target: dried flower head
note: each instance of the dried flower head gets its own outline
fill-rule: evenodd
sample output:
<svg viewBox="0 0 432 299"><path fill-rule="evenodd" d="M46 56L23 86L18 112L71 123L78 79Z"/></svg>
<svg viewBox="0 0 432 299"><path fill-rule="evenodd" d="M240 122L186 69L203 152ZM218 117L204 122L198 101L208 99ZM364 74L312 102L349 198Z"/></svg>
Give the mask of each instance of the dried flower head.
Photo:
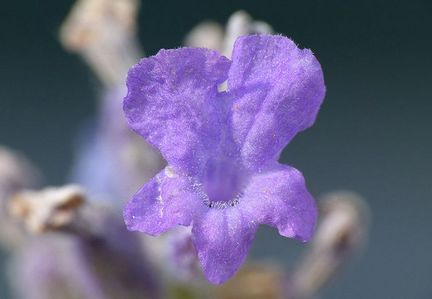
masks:
<svg viewBox="0 0 432 299"><path fill-rule="evenodd" d="M277 163L281 151L295 135L313 124L325 93L322 68L310 50L301 50L288 38L276 35L253 35L240 37L234 45L232 61L212 50L200 48L183 48L172 50L162 50L155 56L143 59L129 71L127 82L129 91L124 101L124 110L130 127L159 150L169 165L137 192L125 208L124 217L128 229L158 235L177 225L192 226L192 239L205 274L209 281L216 284L222 283L234 274L245 259L259 224L266 224L277 228L281 235L305 241L310 239L316 222L317 212L314 200L307 190L303 176L297 169ZM218 92L218 86L227 80L227 91Z"/></svg>
<svg viewBox="0 0 432 299"><path fill-rule="evenodd" d="M10 202L9 208L12 215L18 219L22 220L25 224L27 229L32 232L40 233L50 229L57 228L69 224L78 209L84 202L84 192L80 187L73 185L69 185L58 188L47 188L40 191L35 191L25 190L18 193L13 196Z"/></svg>

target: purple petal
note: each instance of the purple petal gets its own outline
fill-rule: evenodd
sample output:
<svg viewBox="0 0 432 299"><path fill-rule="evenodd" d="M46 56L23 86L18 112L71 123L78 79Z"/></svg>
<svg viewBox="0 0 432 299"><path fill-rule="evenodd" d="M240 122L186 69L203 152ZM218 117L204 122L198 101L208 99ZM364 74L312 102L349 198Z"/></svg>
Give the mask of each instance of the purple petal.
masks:
<svg viewBox="0 0 432 299"><path fill-rule="evenodd" d="M236 41L233 52L233 60L228 79L228 91L234 95L231 122L234 140L241 151L241 155L247 168L254 169L264 167L267 162L277 159L281 151L296 133L310 127L314 121L325 93L325 88L321 66L309 49L301 50L288 38L275 35L255 35L241 37Z"/></svg>
<svg viewBox="0 0 432 299"><path fill-rule="evenodd" d="M254 175L249 182L245 190L242 200L238 206L253 219L260 223L276 227L281 235L298 239L302 241L306 241L310 240L314 230L317 218L317 208L314 200L306 188L304 179L301 173L294 168L284 165L277 165L271 170L261 174Z"/></svg>
<svg viewBox="0 0 432 299"><path fill-rule="evenodd" d="M182 225L186 226L190 225L194 217L195 213L201 213L205 208L202 202L192 190L192 186L187 178L181 177L173 174L167 168L162 171L139 190L127 204L124 210L124 219L128 230L135 231L140 231L155 236L159 235L176 225Z"/></svg>
<svg viewBox="0 0 432 299"><path fill-rule="evenodd" d="M145 138L148 142L158 148L166 160L179 171L190 174L195 173L202 167L207 156L206 152L210 151L220 142L221 126L223 125L222 112L224 108L220 101L215 100L218 85L227 79L230 62L227 58L212 50L196 48L182 48L173 50L161 50L157 55L143 59L129 71L127 81L128 93L124 100L124 110L130 127Z"/></svg>
<svg viewBox="0 0 432 299"><path fill-rule="evenodd" d="M206 277L211 283L216 284L222 283L232 276L238 269L244 261L254 237L257 227L256 223L243 215L241 210L236 208L228 208L223 210L211 209L205 214L194 222L192 232L193 242L198 253L198 257Z"/></svg>

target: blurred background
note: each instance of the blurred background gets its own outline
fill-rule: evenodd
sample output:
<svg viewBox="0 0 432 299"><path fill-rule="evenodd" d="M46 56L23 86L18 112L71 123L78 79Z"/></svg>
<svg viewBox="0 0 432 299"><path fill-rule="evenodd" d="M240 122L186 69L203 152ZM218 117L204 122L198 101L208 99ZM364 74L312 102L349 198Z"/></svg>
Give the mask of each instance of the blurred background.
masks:
<svg viewBox="0 0 432 299"><path fill-rule="evenodd" d="M234 11L243 9L257 19L266 21L278 32L290 37L302 47L311 48L323 66L327 88L327 96L316 123L312 128L297 136L283 153L282 161L303 171L310 190L315 196L336 189L349 189L361 194L371 207L372 219L369 242L364 251L350 263L342 276L322 292L322 298L432 298L432 174L432 2L424 0L402 1L338 1L334 0L284 1L144 1L140 8L139 33L146 55L153 55L161 48L178 48L189 30L203 20L213 20L223 24ZM59 185L64 183L71 165L76 133L82 124L95 114L98 83L80 57L64 51L58 40L58 29L74 1L4 1L0 10L0 143L23 153L45 172L47 185ZM279 259L288 268L304 245L281 237L273 229L261 228L251 254L262 259ZM7 257L2 253L0 260L0 299L10 298L4 272Z"/></svg>

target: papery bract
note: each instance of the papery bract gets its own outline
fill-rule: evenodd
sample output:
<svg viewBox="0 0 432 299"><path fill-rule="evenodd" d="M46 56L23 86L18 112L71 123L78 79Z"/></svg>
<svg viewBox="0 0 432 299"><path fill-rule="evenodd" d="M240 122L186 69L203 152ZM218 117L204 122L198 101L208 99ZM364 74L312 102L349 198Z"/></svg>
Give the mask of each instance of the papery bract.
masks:
<svg viewBox="0 0 432 299"><path fill-rule="evenodd" d="M138 191L124 209L124 217L128 229L158 235L177 225L192 226L193 242L205 274L209 281L216 284L223 282L235 273L245 259L259 224L266 224L277 228L281 235L305 241L309 240L313 232L317 216L315 203L305 186L304 178L297 169L277 163L281 151L296 134L312 125L325 94L323 75L320 65L310 50L301 50L288 38L275 35L252 35L239 38L234 45L232 61L212 50L200 48L182 48L171 50L161 50L157 55L143 59L129 71L127 82L128 93L124 101L124 111L130 127L158 149L169 165ZM218 86L226 80L228 85L227 91L218 92Z"/></svg>

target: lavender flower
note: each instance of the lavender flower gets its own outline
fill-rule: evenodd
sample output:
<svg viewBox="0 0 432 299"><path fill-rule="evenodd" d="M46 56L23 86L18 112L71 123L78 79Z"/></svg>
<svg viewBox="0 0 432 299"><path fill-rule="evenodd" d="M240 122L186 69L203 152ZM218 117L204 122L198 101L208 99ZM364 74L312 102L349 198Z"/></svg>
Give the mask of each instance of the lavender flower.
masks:
<svg viewBox="0 0 432 299"><path fill-rule="evenodd" d="M310 239L316 222L317 212L314 200L307 190L303 176L297 169L277 163L281 151L295 135L313 124L325 93L322 69L310 50L300 50L289 38L272 35L253 35L239 38L234 45L232 61L212 50L200 48L181 48L173 50L162 50L155 56L143 59L129 71L127 82L129 91L124 101L124 110L130 127L159 150L169 165L139 190L125 208L124 217L129 230L144 232L156 236L176 225L192 226L192 239L205 275L211 283L220 284L233 275L245 259L259 224L266 224L277 228L281 235L305 241ZM228 91L218 92L218 86L227 80Z"/></svg>

